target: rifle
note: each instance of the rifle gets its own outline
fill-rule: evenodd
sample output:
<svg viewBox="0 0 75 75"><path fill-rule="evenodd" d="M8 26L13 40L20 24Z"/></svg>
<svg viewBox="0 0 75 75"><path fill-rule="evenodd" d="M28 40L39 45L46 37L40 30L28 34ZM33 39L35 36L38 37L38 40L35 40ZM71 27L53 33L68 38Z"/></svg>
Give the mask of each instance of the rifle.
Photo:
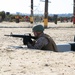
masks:
<svg viewBox="0 0 75 75"><path fill-rule="evenodd" d="M34 40L38 38L35 38L37 37L31 36L31 34L27 35L24 34L24 35L12 34L12 33L9 35L3 35L6 36L16 37L23 38L23 44L26 45L27 45L28 41L30 43L34 42L31 40L34 39Z"/></svg>

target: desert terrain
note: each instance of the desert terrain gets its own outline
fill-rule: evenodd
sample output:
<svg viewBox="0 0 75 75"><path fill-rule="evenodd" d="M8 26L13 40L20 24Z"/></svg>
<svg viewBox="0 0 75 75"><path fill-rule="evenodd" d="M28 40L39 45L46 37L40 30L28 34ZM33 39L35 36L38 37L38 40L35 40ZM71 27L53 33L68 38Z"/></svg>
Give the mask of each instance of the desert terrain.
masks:
<svg viewBox="0 0 75 75"><path fill-rule="evenodd" d="M32 27L36 24L32 24L25 22L16 23L14 22L4 22L0 23L0 75L75 75L75 53L74 51L60 52L45 51L33 49L29 49L25 46L24 46L21 38L17 38L4 36L4 35L8 35L12 32L14 34L24 34L31 33L33 36ZM74 42L75 30L75 25L72 25L74 24L70 22L66 23L67 22L63 23L60 23L60 21L57 25L53 23L48 23L48 27L46 28L44 32L49 35L53 38L56 44L61 44L65 43ZM42 25L44 24L42 23L41 23ZM38 24L40 24L39 22ZM24 48L21 48L22 47Z"/></svg>

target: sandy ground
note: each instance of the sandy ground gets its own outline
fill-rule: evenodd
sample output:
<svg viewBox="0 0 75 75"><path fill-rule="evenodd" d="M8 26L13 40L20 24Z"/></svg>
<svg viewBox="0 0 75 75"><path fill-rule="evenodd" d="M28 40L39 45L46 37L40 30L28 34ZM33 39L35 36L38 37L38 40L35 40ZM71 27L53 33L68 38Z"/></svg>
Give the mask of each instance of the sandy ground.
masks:
<svg viewBox="0 0 75 75"><path fill-rule="evenodd" d="M10 34L11 32L15 34L24 34L31 33L33 36L32 29L33 23L32 25L29 23L22 22L18 23L13 23L3 22L1 23L0 24L0 75L75 75L75 52L58 52L46 51L31 49L27 49L27 47L23 45L22 40L21 38L16 38L3 36L6 34ZM56 43L56 44L65 43L73 42L75 34L75 28L73 24L71 23L59 23L56 25L53 23L48 23L48 27L44 32L48 34L53 38ZM17 48L21 46L25 48Z"/></svg>

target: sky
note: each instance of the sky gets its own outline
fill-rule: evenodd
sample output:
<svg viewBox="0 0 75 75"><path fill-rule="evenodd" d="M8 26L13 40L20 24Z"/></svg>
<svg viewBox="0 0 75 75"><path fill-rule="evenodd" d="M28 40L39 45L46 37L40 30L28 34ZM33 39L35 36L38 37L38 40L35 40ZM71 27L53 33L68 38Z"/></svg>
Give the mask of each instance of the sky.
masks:
<svg viewBox="0 0 75 75"><path fill-rule="evenodd" d="M3 11L12 13L21 12L19 13L30 14L31 12L31 0L0 0L0 11ZM52 3L48 3L48 13L51 14L61 14L64 13L62 14L69 13L73 13L73 0L48 0ZM41 14L39 13L43 14L45 9L45 2L41 2L46 0L41 0L43 1L39 0L33 0L33 7L34 5L33 10L34 14Z"/></svg>

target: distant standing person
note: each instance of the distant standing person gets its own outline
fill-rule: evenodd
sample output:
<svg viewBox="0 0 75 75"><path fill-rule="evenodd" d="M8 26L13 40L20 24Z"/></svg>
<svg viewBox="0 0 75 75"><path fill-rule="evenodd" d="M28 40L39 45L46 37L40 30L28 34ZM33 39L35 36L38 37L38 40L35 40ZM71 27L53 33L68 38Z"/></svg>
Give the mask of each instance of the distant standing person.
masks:
<svg viewBox="0 0 75 75"><path fill-rule="evenodd" d="M33 42L31 45L28 41L27 47L33 49L47 50L53 51L57 52L57 47L53 39L48 35L44 33L44 27L41 25L37 25L33 27L32 30L34 34L35 38L36 37L38 38L34 41Z"/></svg>

